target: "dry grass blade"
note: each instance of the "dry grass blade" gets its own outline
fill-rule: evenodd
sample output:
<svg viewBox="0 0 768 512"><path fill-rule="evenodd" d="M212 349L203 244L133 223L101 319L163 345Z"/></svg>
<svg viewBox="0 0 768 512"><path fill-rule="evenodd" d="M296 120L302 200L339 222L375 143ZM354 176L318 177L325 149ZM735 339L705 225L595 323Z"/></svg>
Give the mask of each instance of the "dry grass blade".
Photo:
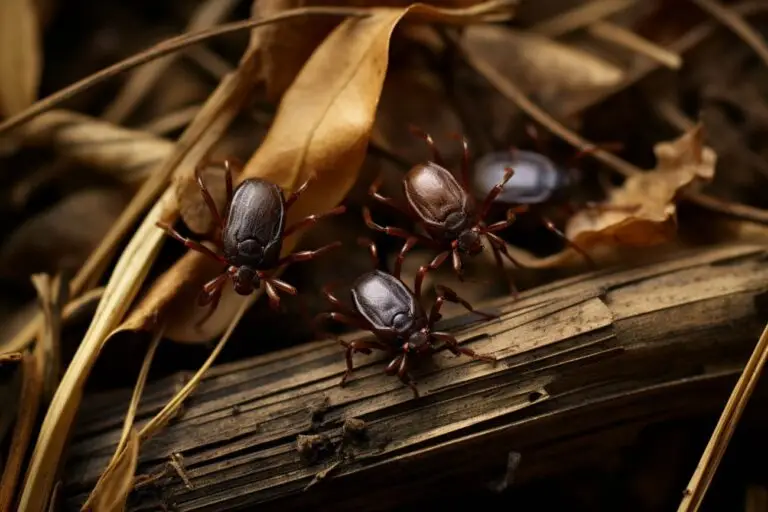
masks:
<svg viewBox="0 0 768 512"><path fill-rule="evenodd" d="M170 155L174 147L173 142L142 131L127 129L108 122L85 115L65 110L56 110L45 113L28 123L19 131L27 144L50 146L60 155L68 159L111 174L125 182L134 183L145 179L154 166Z"/></svg>
<svg viewBox="0 0 768 512"><path fill-rule="evenodd" d="M0 511L10 511L13 503L16 488L22 469L22 464L28 448L30 439L32 435L40 403L43 383L40 378L37 358L32 352L24 355L21 368L22 374L22 384L16 422L11 443L10 450L0 482Z"/></svg>
<svg viewBox="0 0 768 512"><path fill-rule="evenodd" d="M587 26L592 23L627 9L636 3L636 0L597 0L583 3L577 7L546 20L530 28L531 31L540 35L555 38Z"/></svg>
<svg viewBox="0 0 768 512"><path fill-rule="evenodd" d="M107 286L87 333L68 367L54 396L45 418L28 468L19 508L20 511L43 511L48 503L62 452L81 399L83 386L108 333L115 328L128 309L132 300L138 292L160 246L163 234L154 224L159 220L173 197L167 193L152 209L123 253L114 270L113 277Z"/></svg>
<svg viewBox="0 0 768 512"><path fill-rule="evenodd" d="M759 33L754 29L734 10L722 5L714 0L691 0L730 29L747 43L758 55L767 66L768 64L768 47Z"/></svg>
<svg viewBox="0 0 768 512"><path fill-rule="evenodd" d="M23 358L23 354L20 352L9 352L7 353L0 354L0 365L2 364L15 363L21 361Z"/></svg>
<svg viewBox="0 0 768 512"><path fill-rule="evenodd" d="M48 502L56 471L80 401L85 381L103 345L123 318L139 290L164 239L164 232L155 226L158 221L166 219L178 210L172 189L167 191L149 212L125 249L116 265L90 326L62 380L44 420L28 469L20 505L21 511L41 511ZM101 245L73 280L72 287L75 293L88 285L95 275L102 271L107 257L134 220L167 183L168 178L176 168L192 167L207 154L237 113L250 87L250 60L233 74L224 79L208 100L196 119L181 136L173 153L167 158L162 167L147 180Z"/></svg>
<svg viewBox="0 0 768 512"><path fill-rule="evenodd" d="M58 385L62 369L60 340L62 321L62 306L66 303L67 285L59 275L52 279L46 274L36 274L31 277L33 284L36 288L45 319L43 330L38 337L39 342L35 345L34 352L38 362L37 367L42 385L43 404L47 405L52 398L55 390Z"/></svg>
<svg viewBox="0 0 768 512"><path fill-rule="evenodd" d="M197 387L205 374L211 367L233 333L235 328L242 317L248 309L256 300L256 295L252 295L244 300L232 319L227 329L218 342L205 362L185 385L166 405L160 412L140 430L139 434L140 440L146 440L157 432L173 418L184 401Z"/></svg>
<svg viewBox="0 0 768 512"><path fill-rule="evenodd" d="M612 23L599 21L589 25L589 32L594 36L624 47L635 52L646 56L673 70L678 70L682 65L682 58L678 54L671 52L660 46L646 39L641 37L619 25Z"/></svg>
<svg viewBox="0 0 768 512"><path fill-rule="evenodd" d="M457 45L466 61L497 90L516 105L528 115L553 133L576 148L583 149L595 146L593 144L567 128L531 101L514 83L488 63L483 56L473 51L452 35L453 42ZM626 177L642 172L642 170L618 157L601 149L596 149L589 154L604 163Z"/></svg>
<svg viewBox="0 0 768 512"><path fill-rule="evenodd" d="M175 60L177 56L169 56L153 62L134 71L111 104L106 108L102 116L107 121L118 124L128 117L161 76ZM237 4L237 0L207 0L199 5L193 14L186 28L186 32L196 32L211 27L227 17Z"/></svg>
<svg viewBox="0 0 768 512"><path fill-rule="evenodd" d="M0 80L0 116L12 116L29 107L37 97L42 68L41 37L35 2L31 0L3 0L0 4L0 69L4 70Z"/></svg>
<svg viewBox="0 0 768 512"><path fill-rule="evenodd" d="M63 89L37 102L29 108L0 123L0 134L7 131L52 108L73 96L88 89L104 80L153 60L214 37L278 22L296 17L312 15L351 16L368 16L368 11L364 9L338 8L329 7L327 8L302 8L286 12L268 19L248 20L230 23L192 34L186 34L169 39L158 44L146 51L126 59Z"/></svg>
<svg viewBox="0 0 768 512"><path fill-rule="evenodd" d="M153 359L162 337L164 328L160 327L156 331L145 356L129 405L123 425L123 430L114 455L86 502L82 506L82 510L103 510L94 504L102 504L110 500L116 501L121 498L123 507L128 494L131 489L136 467L136 456L139 444L137 432L134 426L135 417Z"/></svg>
<svg viewBox="0 0 768 512"><path fill-rule="evenodd" d="M677 512L691 512L699 509L707 489L726 450L731 437L755 387L768 357L768 325L767 323L730 397L690 481L684 492L684 495Z"/></svg>

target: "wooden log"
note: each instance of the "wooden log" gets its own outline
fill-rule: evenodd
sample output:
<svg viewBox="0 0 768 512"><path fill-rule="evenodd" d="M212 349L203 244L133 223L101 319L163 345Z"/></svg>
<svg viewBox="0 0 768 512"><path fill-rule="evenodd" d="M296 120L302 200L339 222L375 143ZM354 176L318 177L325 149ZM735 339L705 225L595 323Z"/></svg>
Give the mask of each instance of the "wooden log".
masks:
<svg viewBox="0 0 768 512"><path fill-rule="evenodd" d="M155 510L162 504L186 511L237 510L387 510L447 489L481 485L503 474L511 451L522 455L515 482L563 471L604 455L607 447L630 442L643 425L721 409L768 316L768 249L760 246L731 246L701 249L643 268L602 270L525 292L518 301L505 299L486 306L502 312L501 320L483 322L464 316L449 320L465 346L500 357L497 366L440 353L414 373L423 397L417 399L395 378L383 375L384 357L355 355L357 370L345 388L337 386L345 367L341 348L333 341L316 342L213 369L187 403L182 417L141 448L139 473L162 476L132 493L129 510ZM62 496L68 509L80 505L112 455L130 395L130 389L87 397L69 453ZM296 449L299 434L323 434L339 447L345 418L365 420L367 441L363 443L343 442L343 457L332 453L313 464L304 463ZM140 425L158 411L179 387L178 377L148 384L138 415ZM191 488L166 467L174 454L181 455ZM324 479L304 491L318 472L340 461Z"/></svg>

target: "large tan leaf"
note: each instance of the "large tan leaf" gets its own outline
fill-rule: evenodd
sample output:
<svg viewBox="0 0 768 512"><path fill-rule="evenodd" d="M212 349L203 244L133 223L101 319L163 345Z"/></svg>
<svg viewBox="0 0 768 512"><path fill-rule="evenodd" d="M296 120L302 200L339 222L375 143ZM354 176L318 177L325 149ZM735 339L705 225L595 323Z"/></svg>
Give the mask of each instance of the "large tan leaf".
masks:
<svg viewBox="0 0 768 512"><path fill-rule="evenodd" d="M339 19L325 19L317 17L296 19L285 23L272 25L252 32L251 44L259 47L261 55L262 77L265 81L268 95L273 99L277 99L286 91L314 50L339 23ZM254 18L272 16L286 10L302 7L328 5L327 0L253 0L252 14ZM407 0L339 0L333 4L362 7L406 7L414 2ZM445 8L462 8L482 3L482 0L433 0L426 3Z"/></svg>
<svg viewBox="0 0 768 512"><path fill-rule="evenodd" d="M1 0L0 5L0 72L0 115L7 117L22 111L33 103L37 96L41 73L42 63L41 37L34 0Z"/></svg>
<svg viewBox="0 0 768 512"><path fill-rule="evenodd" d="M239 179L259 177L273 182L288 192L293 191L314 172L316 179L289 213L289 223L313 213L328 211L342 201L354 183L365 155L387 67L390 36L397 23L407 14L413 20L452 23L471 23L508 12L509 2L493 1L466 9L440 9L422 4L414 4L404 8L373 8L369 17L349 19L340 24L313 54L283 97L273 123L262 144L246 165ZM195 307L194 294L205 281L215 276L216 267L209 265L198 255L188 253L161 277L153 288L126 320L120 329L143 329L159 316L170 312L166 333L167 338L184 342L208 341L223 331L245 298L234 294L230 283L224 287L222 301L215 315L199 328L194 324L207 310ZM283 254L292 251L299 237L293 235L284 243Z"/></svg>

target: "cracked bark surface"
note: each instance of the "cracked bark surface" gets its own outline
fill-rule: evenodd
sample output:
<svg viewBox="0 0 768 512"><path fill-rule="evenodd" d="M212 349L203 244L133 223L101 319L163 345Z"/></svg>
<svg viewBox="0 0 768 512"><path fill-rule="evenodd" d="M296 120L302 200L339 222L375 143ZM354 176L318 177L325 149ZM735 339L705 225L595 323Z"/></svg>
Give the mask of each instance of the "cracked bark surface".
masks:
<svg viewBox="0 0 768 512"><path fill-rule="evenodd" d="M499 356L497 366L441 353L413 372L422 395L417 401L398 379L384 375L385 355L355 355L356 371L345 389L337 386L345 367L342 348L334 340L315 342L232 364L222 365L211 371L185 405L183 416L141 447L138 473L163 475L132 493L128 510L157 510L160 504L186 511L278 509L388 510L454 485L485 485L503 475L512 451L521 455L512 485L578 466L616 446L630 443L640 429L654 422L721 410L768 317L768 248L752 245L697 249L656 264L639 268L601 270L524 292L518 301L507 299L477 306L503 313L499 320L468 324L469 314L445 321L465 347ZM75 509L84 501L115 449L131 389L86 397L63 475L62 501L67 509ZM323 434L338 443L345 417L365 420L368 443L344 450L351 455L305 492L316 473L339 461L332 454L310 466L303 462L295 448L298 434ZM178 377L148 384L136 418L139 427L161 409L178 387ZM190 489L175 472L162 472L174 454L182 455Z"/></svg>

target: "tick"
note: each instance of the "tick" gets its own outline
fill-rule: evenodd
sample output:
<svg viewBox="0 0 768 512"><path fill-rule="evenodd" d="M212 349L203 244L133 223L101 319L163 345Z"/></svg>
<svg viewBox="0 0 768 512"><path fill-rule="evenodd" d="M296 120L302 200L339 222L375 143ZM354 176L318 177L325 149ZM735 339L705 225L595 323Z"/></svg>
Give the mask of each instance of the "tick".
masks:
<svg viewBox="0 0 768 512"><path fill-rule="evenodd" d="M461 304L466 309L487 319L494 319L498 316L476 310L447 286L436 285L437 297L428 315L417 297L400 278L399 274L390 274L376 269L379 263L375 243L361 238L360 243L368 246L375 270L365 273L357 278L350 290L352 306L348 306L335 296L330 286L324 287L323 292L336 311L319 314L315 320L330 319L372 332L375 339L360 339L342 343L345 348L346 371L339 384L343 386L354 370L352 357L355 352L370 354L373 349L386 351L394 357L384 370L387 375L397 375L403 383L411 388L415 397L419 398L419 392L409 372L412 360L430 355L444 347L457 356L466 355L474 359L496 363L496 358L490 355L480 354L466 347L461 347L455 337L447 332L434 331L434 324L442 317L440 311L445 301Z"/></svg>
<svg viewBox="0 0 768 512"><path fill-rule="evenodd" d="M482 238L487 239L498 267L504 271L502 256L516 266L522 266L508 253L506 244L496 233L508 227L514 222L516 214L524 208L509 208L506 220L486 225L485 218L494 201L515 173L512 167L505 168L503 175L479 205L471 193L469 171L469 153L467 140L463 138L462 184L458 182L451 172L444 167L443 160L431 136L413 127L413 132L422 137L431 148L434 160L414 166L403 178L403 190L407 207L400 206L395 200L382 196L378 191L382 181L380 177L375 180L369 190L369 195L376 200L401 212L413 219L417 226L422 228L423 234L414 233L400 228L380 225L373 221L370 210L367 206L363 207L363 214L366 225L370 228L389 235L404 238L405 242L396 260L394 272L398 275L406 254L417 244L421 243L439 252L430 263L419 268L414 285L414 293L420 297L423 279L427 273L440 267L450 255L454 271L463 280L462 255L474 256L483 251ZM509 286L516 296L517 290L510 277Z"/></svg>
<svg viewBox="0 0 768 512"><path fill-rule="evenodd" d="M245 179L233 190L232 170L235 164L229 159L220 163L211 161L210 165L222 165L225 172L226 188L225 217L221 216L202 178L203 165L198 165L195 170L195 176L203 198L217 225L213 241L221 254L216 253L205 246L181 235L166 223L158 222L157 226L165 230L169 236L183 243L186 247L202 253L225 265L221 274L204 285L198 300L200 306L210 305L210 311L198 322L198 326L209 318L218 305L225 282L231 278L235 292L247 296L264 284L272 309L279 310L280 300L279 291L295 296L297 292L295 287L269 274L276 268L296 262L309 261L341 245L341 242L334 242L313 251L299 251L280 258L283 240L300 229L313 225L324 217L344 213L345 207L339 206L323 214L311 215L286 228L286 213L311 183L312 176L286 199L281 188L267 180L256 178Z"/></svg>

